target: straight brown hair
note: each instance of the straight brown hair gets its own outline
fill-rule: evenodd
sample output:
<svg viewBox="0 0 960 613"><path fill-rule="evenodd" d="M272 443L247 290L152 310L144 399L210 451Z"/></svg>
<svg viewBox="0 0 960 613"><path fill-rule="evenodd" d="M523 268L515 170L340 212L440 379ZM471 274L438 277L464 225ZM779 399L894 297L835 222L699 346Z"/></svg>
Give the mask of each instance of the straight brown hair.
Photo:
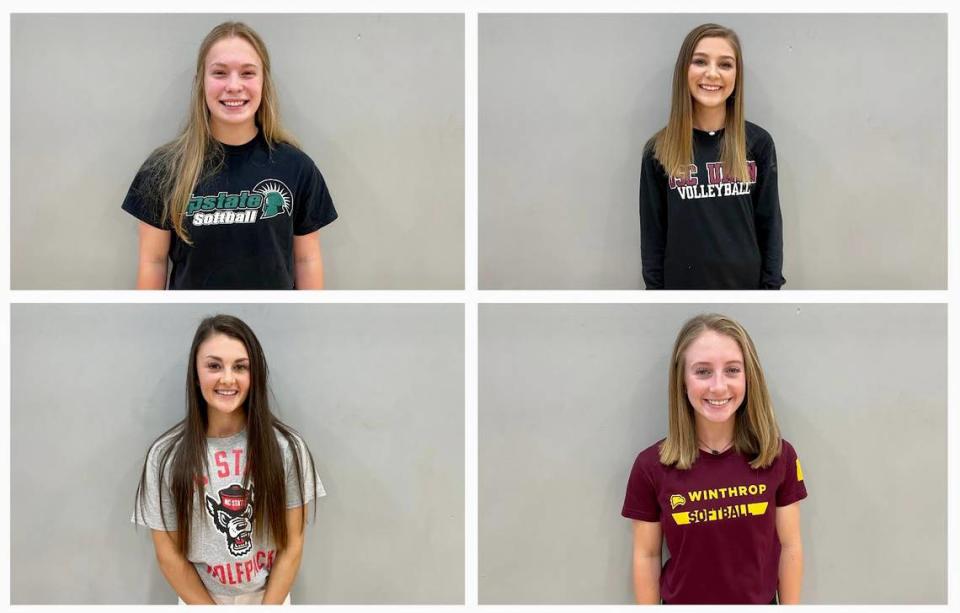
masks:
<svg viewBox="0 0 960 613"><path fill-rule="evenodd" d="M735 320L720 314L702 314L687 321L680 330L675 342L669 372L668 402L668 435L659 449L660 463L685 470L691 468L700 454L693 409L688 400L684 376L686 351L690 344L706 331L713 331L737 341L743 355L746 390L744 400L736 412L733 445L736 452L750 459L750 466L755 469L765 468L771 465L781 452L781 438L764 375L754 343L745 329Z"/></svg>
<svg viewBox="0 0 960 613"><path fill-rule="evenodd" d="M693 103L688 83L688 71L697 45L703 38L722 38L728 41L733 48L736 58L736 76L734 90L726 101L725 125L721 145L721 160L724 176L737 178L740 182L749 180L746 156L746 143L743 94L743 67L741 45L736 32L726 27L711 23L701 25L689 32L683 42L677 57L673 77L670 113L667 126L653 137L653 149L655 157L670 177L687 178L690 165L694 163L693 146Z"/></svg>
<svg viewBox="0 0 960 613"><path fill-rule="evenodd" d="M206 434L208 422L208 408L200 390L196 362L199 346L211 336L222 334L242 342L248 354L251 381L244 409L247 420L247 471L244 477L244 489L255 483L256 494L253 498L253 533L261 535L271 535L279 550L285 549L288 542L286 518L286 479L283 457L277 437L279 433L288 443L294 459L293 463L302 502L302 530L306 523L305 477L310 476L316 484L316 471L312 455L300 436L271 413L269 401L267 364L261 345L251 329L240 319L225 314L204 318L197 329L191 346L186 379L186 417L155 440L144 463L137 492L135 516L142 516L146 497L148 460L156 452L158 460L157 486L159 504L164 527L168 531L177 530L177 549L186 556L188 552L193 514L203 490L201 475L208 475ZM168 530L164 511L171 504L176 516L176 526ZM165 496L164 483L169 470L170 496ZM308 475L303 474L302 466L308 466Z"/></svg>

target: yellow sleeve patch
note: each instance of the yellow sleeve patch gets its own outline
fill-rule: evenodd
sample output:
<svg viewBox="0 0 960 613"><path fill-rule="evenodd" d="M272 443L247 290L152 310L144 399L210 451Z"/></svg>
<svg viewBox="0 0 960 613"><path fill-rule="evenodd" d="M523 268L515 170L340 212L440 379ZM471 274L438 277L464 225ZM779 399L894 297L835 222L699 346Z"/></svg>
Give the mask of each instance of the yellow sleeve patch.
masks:
<svg viewBox="0 0 960 613"><path fill-rule="evenodd" d="M796 465L797 479L798 481L802 481L804 480L801 465L799 459L796 459Z"/></svg>

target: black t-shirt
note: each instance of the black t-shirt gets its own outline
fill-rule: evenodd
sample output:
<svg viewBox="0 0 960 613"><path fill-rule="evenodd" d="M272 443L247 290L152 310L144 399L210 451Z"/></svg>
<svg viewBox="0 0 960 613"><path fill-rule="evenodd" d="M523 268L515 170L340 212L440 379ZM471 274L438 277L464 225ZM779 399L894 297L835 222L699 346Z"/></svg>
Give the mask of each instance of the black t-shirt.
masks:
<svg viewBox="0 0 960 613"><path fill-rule="evenodd" d="M786 282L782 275L782 222L778 196L776 151L771 136L756 124L745 122L749 182L731 181L723 177L720 161L720 148L723 130L712 133L693 130L694 165L688 179L672 179L654 156L652 140L644 150L640 184L641 256L644 281L647 289L778 289Z"/></svg>
<svg viewBox="0 0 960 613"><path fill-rule="evenodd" d="M184 226L194 245L185 244L175 232L171 232L169 289L290 289L294 288L293 236L311 233L335 220L337 213L321 173L307 155L292 145L280 143L271 150L261 132L252 140L240 146L223 145L224 161L219 172L200 181L194 190L185 212ZM137 174L121 207L143 222L165 230L171 230L170 225L161 222L162 203L158 193L152 193L145 164Z"/></svg>

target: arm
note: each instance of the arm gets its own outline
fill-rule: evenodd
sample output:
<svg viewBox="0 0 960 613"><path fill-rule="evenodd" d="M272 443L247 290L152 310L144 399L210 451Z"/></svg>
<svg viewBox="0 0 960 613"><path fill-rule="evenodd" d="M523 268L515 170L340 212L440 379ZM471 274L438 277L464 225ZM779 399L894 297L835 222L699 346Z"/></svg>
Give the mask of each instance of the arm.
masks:
<svg viewBox="0 0 960 613"><path fill-rule="evenodd" d="M641 238L641 255L643 279L647 290L664 288L664 259L667 231L667 199L666 186L662 180L659 165L654 158L652 141L645 148L641 170L639 203Z"/></svg>
<svg viewBox="0 0 960 613"><path fill-rule="evenodd" d="M296 289L323 289L324 280L323 273L323 264L319 239L319 230L305 235L295 235L293 244L295 284Z"/></svg>
<svg viewBox="0 0 960 613"><path fill-rule="evenodd" d="M139 249L137 283L137 289L165 289L167 278L167 264L171 238L170 230L163 230L141 221L139 225Z"/></svg>
<svg viewBox="0 0 960 613"><path fill-rule="evenodd" d="M635 594L637 604L660 604L659 582L661 566L662 535L660 522L634 521L633 575Z"/></svg>
<svg viewBox="0 0 960 613"><path fill-rule="evenodd" d="M803 570L803 554L800 530L800 521L799 502L776 508L776 528L781 547L778 577L779 604L799 604Z"/></svg>
<svg viewBox="0 0 960 613"><path fill-rule="evenodd" d="M205 588L193 564L186 559L176 548L176 532L167 532L159 530L152 530L152 536L159 566L167 581L185 603L190 604L216 604Z"/></svg>
<svg viewBox="0 0 960 613"><path fill-rule="evenodd" d="M303 507L296 507L286 510L286 522L288 537L287 547L278 553L270 571L262 604L282 604L289 592L298 572L302 556L303 538L303 517L304 511Z"/></svg>
<svg viewBox="0 0 960 613"><path fill-rule="evenodd" d="M759 173L754 194L754 218L762 268L760 289L779 289L786 282L782 275L783 253L782 220L778 189L778 174L776 153L774 145L770 140L767 153L762 160L757 160Z"/></svg>

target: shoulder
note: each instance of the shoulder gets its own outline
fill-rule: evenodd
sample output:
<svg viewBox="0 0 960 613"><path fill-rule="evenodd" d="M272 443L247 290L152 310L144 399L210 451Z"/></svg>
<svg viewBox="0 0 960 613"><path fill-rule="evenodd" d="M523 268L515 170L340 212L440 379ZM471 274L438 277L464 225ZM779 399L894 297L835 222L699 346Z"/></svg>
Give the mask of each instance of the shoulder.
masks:
<svg viewBox="0 0 960 613"><path fill-rule="evenodd" d="M292 455L294 445L298 453L302 453L306 448L306 444L302 436L290 427L283 428L275 426L274 431L279 447L283 456L287 457Z"/></svg>
<svg viewBox="0 0 960 613"><path fill-rule="evenodd" d="M769 132L760 126L746 120L745 125L746 144L748 149L758 152L766 151L774 147L774 143L773 138Z"/></svg>
<svg viewBox="0 0 960 613"><path fill-rule="evenodd" d="M647 471L652 470L660 470L664 467L660 462L660 448L665 439L662 439L638 453L634 463L634 467L643 469Z"/></svg>
<svg viewBox="0 0 960 613"><path fill-rule="evenodd" d="M285 142L276 142L271 149L271 155L276 162L289 165L298 169L311 169L316 166L311 157L301 149L291 143Z"/></svg>
<svg viewBox="0 0 960 613"><path fill-rule="evenodd" d="M645 159L655 159L655 149L657 141L665 130L665 128L658 131L647 140L643 148L643 155Z"/></svg>
<svg viewBox="0 0 960 613"><path fill-rule="evenodd" d="M781 452L780 457L787 459L796 459L798 455L793 445L786 440L781 438Z"/></svg>
<svg viewBox="0 0 960 613"><path fill-rule="evenodd" d="M182 422L176 425L162 434L151 444L148 450L147 455L148 462L152 465L158 465L166 462L180 444L183 425Z"/></svg>

